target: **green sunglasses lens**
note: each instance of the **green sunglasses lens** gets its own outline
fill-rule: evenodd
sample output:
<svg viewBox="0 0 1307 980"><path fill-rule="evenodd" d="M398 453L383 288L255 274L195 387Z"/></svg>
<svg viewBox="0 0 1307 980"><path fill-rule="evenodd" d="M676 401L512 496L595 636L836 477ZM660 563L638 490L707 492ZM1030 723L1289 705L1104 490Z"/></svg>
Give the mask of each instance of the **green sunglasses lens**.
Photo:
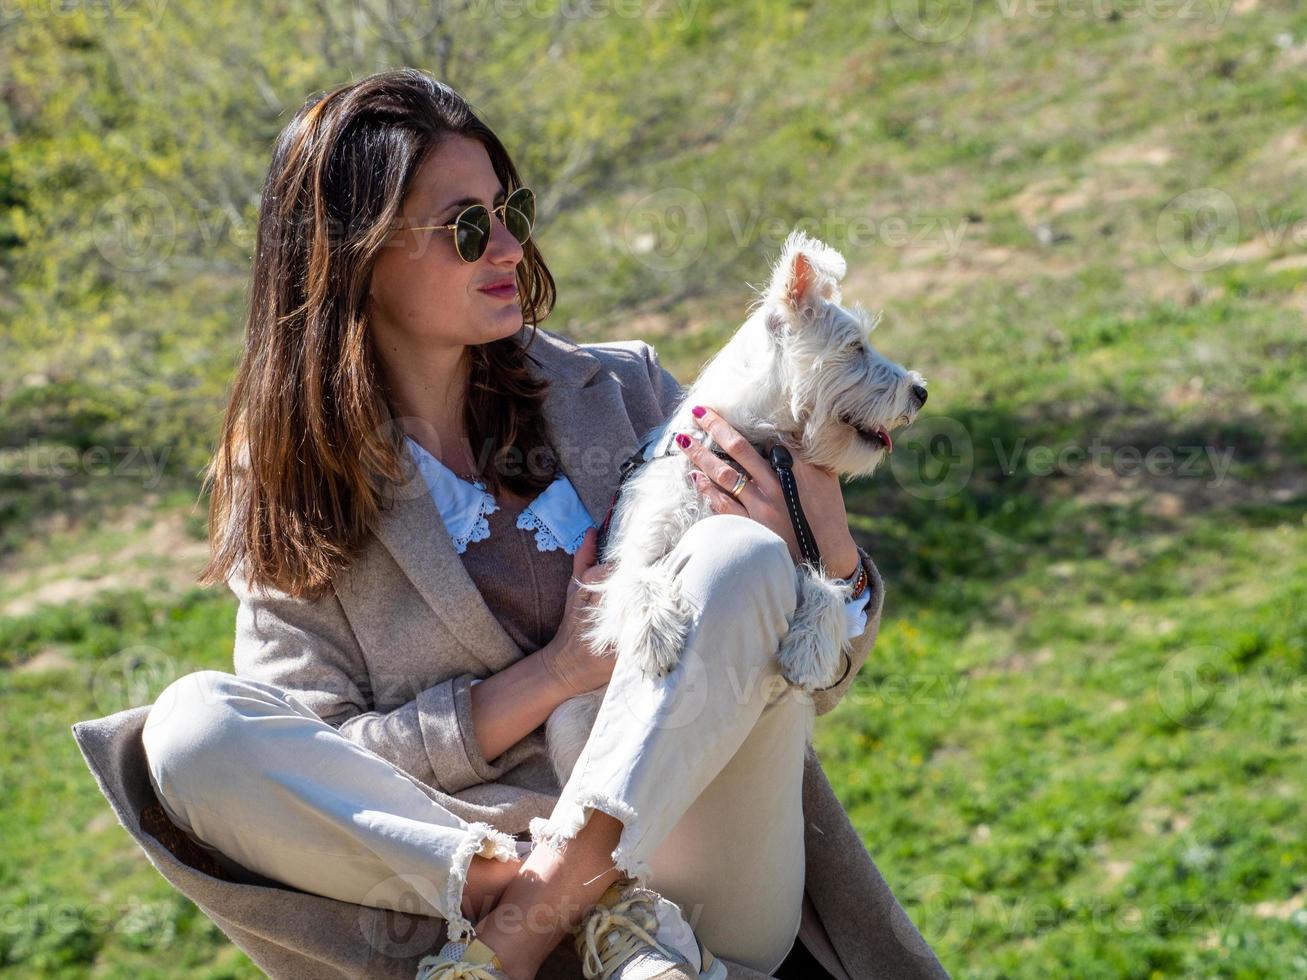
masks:
<svg viewBox="0 0 1307 980"><path fill-rule="evenodd" d="M480 258L484 253L489 240L491 218L488 210L484 206L478 205L466 210L458 219L455 231L456 247L459 254L465 261L472 262Z"/></svg>
<svg viewBox="0 0 1307 980"><path fill-rule="evenodd" d="M535 216L535 200L533 192L528 188L519 188L506 199L504 212L506 225L510 232L519 243L524 243L530 238Z"/></svg>

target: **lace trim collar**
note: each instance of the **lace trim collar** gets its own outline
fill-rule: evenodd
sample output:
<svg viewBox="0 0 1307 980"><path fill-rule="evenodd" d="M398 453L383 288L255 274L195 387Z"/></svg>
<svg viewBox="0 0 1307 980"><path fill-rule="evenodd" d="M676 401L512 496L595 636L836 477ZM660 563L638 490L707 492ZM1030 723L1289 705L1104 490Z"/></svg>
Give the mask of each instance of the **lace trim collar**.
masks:
<svg viewBox="0 0 1307 980"><path fill-rule="evenodd" d="M405 441L429 489L457 553L462 554L470 542L484 540L491 535L486 515L499 510L498 503L481 480L471 483L457 475L410 437L406 436ZM562 549L571 555L576 552L587 529L594 524L566 475L559 474L553 482L523 509L516 521L517 528L535 531L536 548L542 552Z"/></svg>
<svg viewBox="0 0 1307 980"><path fill-rule="evenodd" d="M566 476L559 474L551 485L544 490L519 514L516 525L520 529L536 531L535 540L539 551L549 551L561 548L569 554L575 553L587 531L594 523L582 504L574 488Z"/></svg>
<svg viewBox="0 0 1307 980"><path fill-rule="evenodd" d="M406 443L427 485L456 550L461 555L469 542L483 540L489 537L490 531L486 516L499 508L493 496L485 488L484 482L479 480L474 484L462 479L410 437L405 436Z"/></svg>

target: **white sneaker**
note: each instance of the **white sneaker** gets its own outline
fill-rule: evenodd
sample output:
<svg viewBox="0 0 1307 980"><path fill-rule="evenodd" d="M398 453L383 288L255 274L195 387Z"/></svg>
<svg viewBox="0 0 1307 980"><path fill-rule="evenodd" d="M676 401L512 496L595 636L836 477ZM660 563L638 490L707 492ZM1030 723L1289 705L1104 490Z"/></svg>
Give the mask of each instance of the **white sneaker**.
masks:
<svg viewBox="0 0 1307 980"><path fill-rule="evenodd" d="M591 980L726 980L727 970L699 941L677 905L654 891L619 881L608 888L595 907L587 913L576 930L575 947L582 960L583 975Z"/></svg>
<svg viewBox="0 0 1307 980"><path fill-rule="evenodd" d="M500 969L502 965L491 949L473 937L469 943L448 941L437 954L429 955L419 961L415 980L508 980L507 975Z"/></svg>

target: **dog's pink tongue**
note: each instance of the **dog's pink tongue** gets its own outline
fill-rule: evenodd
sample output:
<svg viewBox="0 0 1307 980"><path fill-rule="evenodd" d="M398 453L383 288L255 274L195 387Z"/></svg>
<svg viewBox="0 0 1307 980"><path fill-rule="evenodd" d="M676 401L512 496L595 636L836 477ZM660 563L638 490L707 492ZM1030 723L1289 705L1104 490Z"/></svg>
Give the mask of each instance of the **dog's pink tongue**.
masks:
<svg viewBox="0 0 1307 980"><path fill-rule="evenodd" d="M892 453L893 447L893 442L889 431L883 427L882 427L877 430L884 441L887 453Z"/></svg>

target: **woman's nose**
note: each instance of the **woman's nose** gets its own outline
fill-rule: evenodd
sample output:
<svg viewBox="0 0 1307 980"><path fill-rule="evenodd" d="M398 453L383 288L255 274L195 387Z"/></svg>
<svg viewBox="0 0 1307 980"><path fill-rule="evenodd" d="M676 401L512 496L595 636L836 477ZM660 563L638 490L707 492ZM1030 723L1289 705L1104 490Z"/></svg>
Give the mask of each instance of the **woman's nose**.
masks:
<svg viewBox="0 0 1307 980"><path fill-rule="evenodd" d="M498 214L492 216L491 229L491 235L487 250L491 261L500 263L507 262L515 263L521 260L524 254L523 246L508 229Z"/></svg>

